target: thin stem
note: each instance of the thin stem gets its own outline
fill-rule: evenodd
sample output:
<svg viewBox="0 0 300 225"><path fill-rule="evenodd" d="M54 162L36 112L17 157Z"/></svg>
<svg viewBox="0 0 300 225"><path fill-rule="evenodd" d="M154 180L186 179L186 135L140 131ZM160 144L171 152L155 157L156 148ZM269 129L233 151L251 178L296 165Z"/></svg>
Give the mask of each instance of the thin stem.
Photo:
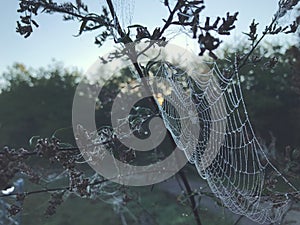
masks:
<svg viewBox="0 0 300 225"><path fill-rule="evenodd" d="M124 44L128 44L133 43L133 41L123 30L119 22L119 20L115 12L114 7L111 0L106 0L107 3L111 14L115 21L115 26L118 33L121 36L123 45ZM137 59L138 57L133 44L133 46L127 46L129 51L131 51L127 53L132 63L140 78L142 78L146 77L137 61ZM149 95L152 95L152 93L148 85L144 79L142 79L142 82L147 91ZM157 107L154 97L150 98L152 103L157 109Z"/></svg>
<svg viewBox="0 0 300 225"><path fill-rule="evenodd" d="M23 195L28 196L34 194L44 193L53 192L57 191L70 190L70 187L68 186L64 186L66 187L49 188L42 189L28 192L24 192L20 194L25 194ZM109 179L102 179L104 180L94 182L89 184L89 186L93 186L109 181ZM4 194L0 195L0 198L5 197L16 196L21 193L11 193L6 195ZM75 187L77 187L76 185Z"/></svg>
<svg viewBox="0 0 300 225"><path fill-rule="evenodd" d="M263 34L260 38L255 44L256 45L253 45L251 49L247 54L246 56L241 63L242 64L239 64L237 69L239 70L240 69L245 66L249 58L253 53L258 46L268 33L268 29L269 31L277 20L277 19L278 18L274 17L270 25L266 28L265 32L263 32Z"/></svg>
<svg viewBox="0 0 300 225"><path fill-rule="evenodd" d="M164 25L162 29L159 34L159 36L160 38L163 34L168 28L172 23L173 21L174 16L177 10L181 3L181 0L178 0L177 3L172 11L171 11L169 16L167 20L166 20Z"/></svg>
<svg viewBox="0 0 300 225"><path fill-rule="evenodd" d="M111 0L106 0L108 6L111 14L113 18L115 23L115 27L118 33L121 37L122 39L122 43L126 44L131 43L133 42L131 38L124 32L121 26L118 18L115 12L113 4Z"/></svg>
<svg viewBox="0 0 300 225"><path fill-rule="evenodd" d="M82 20L89 20L94 22L101 23L102 25L103 21L99 18L101 17L97 15L93 13L93 14L82 15L82 14L74 12L75 11L69 11L65 9L62 7L56 7L50 4L48 4L42 1L40 1L39 3L46 11L47 9L49 10L60 13L64 13L75 17ZM111 26L111 24L104 24L107 26Z"/></svg>
<svg viewBox="0 0 300 225"><path fill-rule="evenodd" d="M238 224L244 216L245 215L243 215L239 216L239 217L235 222L233 225L238 225Z"/></svg>
<svg viewBox="0 0 300 225"><path fill-rule="evenodd" d="M123 225L127 225L127 222L123 212L120 212L120 216L122 224Z"/></svg>
<svg viewBox="0 0 300 225"><path fill-rule="evenodd" d="M187 178L183 171L182 170L178 173L184 185L188 196L190 200L191 206L192 211L197 225L202 225L198 212L195 199L194 196L194 194L191 188Z"/></svg>

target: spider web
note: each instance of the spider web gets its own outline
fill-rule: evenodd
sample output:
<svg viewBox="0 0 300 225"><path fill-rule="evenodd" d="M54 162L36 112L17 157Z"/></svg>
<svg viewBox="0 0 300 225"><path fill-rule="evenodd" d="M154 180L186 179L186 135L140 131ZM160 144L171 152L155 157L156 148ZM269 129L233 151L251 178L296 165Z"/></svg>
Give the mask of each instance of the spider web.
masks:
<svg viewBox="0 0 300 225"><path fill-rule="evenodd" d="M116 19L117 18L121 21L119 21L122 28L126 28L130 25L131 25L134 13L135 4L135 0L114 0L112 1L116 14L116 18L115 19L114 17L115 27L116 25ZM114 35L118 36L117 34Z"/></svg>
<svg viewBox="0 0 300 225"><path fill-rule="evenodd" d="M171 134L175 142L185 153L190 162L195 165L201 177L207 180L211 190L222 202L225 206L235 213L246 216L251 219L260 223L271 222L279 222L290 206L291 200L288 193L297 192L296 188L275 168L267 157L253 131L245 105L241 89L241 84L237 69L229 79L222 74L216 64L212 64L210 71L200 73L196 70L184 70L165 61L161 61L153 73L154 81L149 85L155 94L155 87L163 80L167 80L172 89L161 94L160 99L172 98L172 102L157 100L160 112L166 127ZM196 105L198 115L197 120L201 127L199 136L194 136L186 119L179 116L178 110L189 110L191 104ZM182 98L182 89L177 89L179 84L190 98ZM195 115L190 115L190 122L195 123Z"/></svg>

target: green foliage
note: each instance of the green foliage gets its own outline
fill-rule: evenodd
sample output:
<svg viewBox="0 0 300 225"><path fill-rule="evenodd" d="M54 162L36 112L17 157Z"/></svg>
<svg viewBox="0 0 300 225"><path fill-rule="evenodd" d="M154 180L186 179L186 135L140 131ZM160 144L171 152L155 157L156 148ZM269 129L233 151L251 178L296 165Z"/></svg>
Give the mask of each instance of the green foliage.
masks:
<svg viewBox="0 0 300 225"><path fill-rule="evenodd" d="M254 129L257 136L269 142L271 141L272 135L276 138L278 147L282 148L288 145L300 146L300 136L299 138L300 120L299 114L300 106L300 95L296 91L299 86L295 81L299 78L299 66L295 57L300 54L299 49L294 47L284 51L278 46L270 46L257 50L253 56L253 60L240 71L243 92L245 99L246 106L248 110L252 124L254 125ZM290 52L292 48L294 52Z"/></svg>
<svg viewBox="0 0 300 225"><path fill-rule="evenodd" d="M300 127L299 121L299 117L296 112L300 102L299 100L299 96L291 90L292 85L291 74L287 73L291 67L287 64L281 64L277 71L262 71L265 75L258 75L253 86L246 86L245 98L249 107L249 111L255 127L259 136L268 137L270 131L277 138L279 146L282 147L288 145L300 145L298 131ZM248 77L251 81L252 76Z"/></svg>
<svg viewBox="0 0 300 225"><path fill-rule="evenodd" d="M0 97L0 103L1 107L0 114L0 146L9 145L13 147L27 147L32 136L42 136L50 137L57 129L66 128L72 131L71 124L72 101L79 75L78 71L69 71L56 64L53 68L41 69L36 71L28 70L23 64L14 64L3 76L6 81L6 87L3 88ZM68 140L71 140L69 132Z"/></svg>

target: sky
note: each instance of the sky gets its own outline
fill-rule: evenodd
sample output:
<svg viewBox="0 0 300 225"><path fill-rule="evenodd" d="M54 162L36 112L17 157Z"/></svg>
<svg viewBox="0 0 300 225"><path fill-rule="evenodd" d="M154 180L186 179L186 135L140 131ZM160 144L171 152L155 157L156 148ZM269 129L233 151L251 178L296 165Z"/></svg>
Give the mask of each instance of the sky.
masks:
<svg viewBox="0 0 300 225"><path fill-rule="evenodd" d="M54 60L63 62L66 67L76 67L85 72L98 58L111 50L112 42L106 43L103 47L99 48L94 44L94 38L97 33L85 33L79 37L74 37L78 32L80 24L75 21L62 21L62 15L56 15L40 14L36 19L40 26L33 33L29 38L25 39L15 32L16 23L20 15L16 12L18 8L18 0L3 0L2 5L3 9L0 16L1 37L0 46L0 74L15 62L22 63L29 67L35 68L44 67L50 64ZM268 25L277 9L277 0L253 0L249 1L243 0L205 0L206 9L202 13L203 21L207 15L215 18L218 16L225 16L228 11L232 13L239 11L238 21L236 23L237 28L229 38L225 39L225 43L236 43L242 35L242 32L248 31L248 27L254 17L259 24L261 29ZM163 24L162 18L166 18L168 14L167 10L163 5L162 0L129 0L134 6L132 22L142 24L152 29ZM89 6L90 11L97 13L101 11L101 5L105 4L105 0L87 0L83 1ZM177 44L187 44L184 39L178 38ZM122 2L127 0L118 0Z"/></svg>

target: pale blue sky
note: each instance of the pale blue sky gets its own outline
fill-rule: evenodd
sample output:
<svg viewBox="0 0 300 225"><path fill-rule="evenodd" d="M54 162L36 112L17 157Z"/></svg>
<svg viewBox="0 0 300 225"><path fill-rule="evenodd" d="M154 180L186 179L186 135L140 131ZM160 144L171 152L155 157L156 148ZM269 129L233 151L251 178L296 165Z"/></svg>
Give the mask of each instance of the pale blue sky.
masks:
<svg viewBox="0 0 300 225"><path fill-rule="evenodd" d="M2 5L3 9L0 16L1 37L0 48L0 74L14 62L19 62L31 67L36 68L50 64L52 59L64 62L66 66L75 66L85 71L98 57L108 51L111 43L106 44L105 48L99 48L93 44L95 33L85 34L79 37L72 37L78 32L79 24L76 22L63 22L60 15L52 15L42 14L38 16L37 20L40 25L28 39L25 39L15 32L16 22L19 16L16 11L18 7L18 0L3 0ZM208 16L215 17L225 15L227 11L232 12L239 11L240 13L236 24L237 28L232 37L226 42L233 41L239 37L242 31L248 31L248 27L253 18L260 22L262 30L269 22L277 9L277 0L253 0L249 1L243 0L205 0L206 8L203 12L203 17ZM133 22L137 21L151 28L163 24L162 19L167 17L167 10L163 5L161 0L135 0L135 8ZM90 10L96 12L100 12L101 4L105 4L105 0L86 0L85 3L90 6Z"/></svg>

